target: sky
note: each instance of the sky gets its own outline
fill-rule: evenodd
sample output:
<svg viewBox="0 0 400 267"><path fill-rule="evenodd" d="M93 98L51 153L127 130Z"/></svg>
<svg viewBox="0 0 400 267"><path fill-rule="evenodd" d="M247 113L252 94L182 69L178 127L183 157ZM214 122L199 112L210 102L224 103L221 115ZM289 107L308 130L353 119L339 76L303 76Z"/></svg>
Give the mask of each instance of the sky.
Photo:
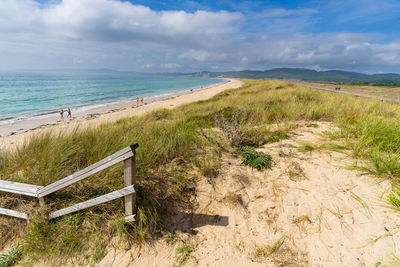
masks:
<svg viewBox="0 0 400 267"><path fill-rule="evenodd" d="M166 1L148 0L0 0L0 70L37 69L90 69L107 68L123 71L146 72L178 72L211 71L262 70L280 67L295 67L322 70L336 69L369 73L393 72L400 73L400 1L396 0L277 0L254 1L224 0L172 0Z"/></svg>

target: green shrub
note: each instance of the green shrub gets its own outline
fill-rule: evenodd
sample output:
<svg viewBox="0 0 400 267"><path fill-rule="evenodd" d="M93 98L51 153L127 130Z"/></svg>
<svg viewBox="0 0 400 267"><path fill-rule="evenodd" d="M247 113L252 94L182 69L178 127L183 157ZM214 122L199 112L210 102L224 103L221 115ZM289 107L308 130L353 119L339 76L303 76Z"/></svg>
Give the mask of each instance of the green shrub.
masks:
<svg viewBox="0 0 400 267"><path fill-rule="evenodd" d="M238 153L242 156L242 164L247 165L258 170L258 171L262 171L264 169L271 169L274 162L271 156L271 155L263 153L264 152L258 152L251 148L248 148L242 147L238 149Z"/></svg>

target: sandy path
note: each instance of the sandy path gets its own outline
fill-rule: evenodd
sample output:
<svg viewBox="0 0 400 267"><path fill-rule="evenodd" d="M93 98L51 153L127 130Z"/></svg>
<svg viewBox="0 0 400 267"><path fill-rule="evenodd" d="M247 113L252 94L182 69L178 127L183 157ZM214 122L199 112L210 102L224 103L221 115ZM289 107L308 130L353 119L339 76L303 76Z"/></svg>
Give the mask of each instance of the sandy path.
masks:
<svg viewBox="0 0 400 267"><path fill-rule="evenodd" d="M384 101L389 101L393 102L400 103L400 99L391 97L380 96L362 93L353 92L342 90L344 89L338 90L336 90L324 87L316 86L305 85L305 87L308 87L313 89L331 92L336 93L352 95L360 97L363 97L376 99Z"/></svg>
<svg viewBox="0 0 400 267"><path fill-rule="evenodd" d="M96 114L66 122L59 122L53 125L45 125L45 120L41 126L32 130L7 136L0 137L0 150L12 150L26 142L33 135L51 131L52 133L67 132L75 128L95 127L102 123L115 121L121 118L136 115L141 115L154 110L162 108L172 109L183 104L208 99L217 94L225 90L233 88L238 88L243 84L240 80L230 79L225 83L207 88L196 90L191 93L184 94L170 98L165 100L157 101L137 107L131 107L121 110L100 114L104 110L100 109L95 109L91 110L91 113ZM136 105L136 101L132 101L131 106Z"/></svg>
<svg viewBox="0 0 400 267"><path fill-rule="evenodd" d="M400 248L397 244L400 237L399 224L399 214L389 208L384 201L384 197L390 188L389 182L376 183L375 177L344 168L351 163L345 154L323 150L317 150L303 153L289 145L299 147L304 140L316 144L321 144L320 133L333 128L330 123L316 122L318 128L299 127L290 139L266 145L258 150L270 153L276 162L272 170L259 172L241 164L240 159L228 154L223 155L222 170L218 177L201 179L197 186L197 207L192 215L174 215L179 241L168 245L165 238L142 248L136 247L129 251L110 249L108 255L98 266L177 266L179 254L176 249L186 245L192 247L194 251L189 255L185 266L356 266L373 266L380 261L385 266L390 266L393 255L400 256ZM281 150L291 156L283 157L278 156Z"/></svg>

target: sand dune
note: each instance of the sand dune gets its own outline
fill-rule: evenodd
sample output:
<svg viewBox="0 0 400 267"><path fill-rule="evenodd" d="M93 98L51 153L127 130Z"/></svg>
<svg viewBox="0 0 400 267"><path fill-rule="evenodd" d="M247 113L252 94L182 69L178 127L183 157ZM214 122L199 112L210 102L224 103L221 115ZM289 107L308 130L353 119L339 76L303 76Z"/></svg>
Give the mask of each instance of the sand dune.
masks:
<svg viewBox="0 0 400 267"><path fill-rule="evenodd" d="M400 237L397 214L392 211L381 197L390 187L389 182L377 183L373 176L363 174L358 171L345 169L351 162L346 154L323 150L301 153L297 148L306 140L318 145L322 142L320 133L334 128L331 123L317 122L318 128L306 128L305 123L293 132L290 139L264 146L258 149L271 154L276 163L272 170L259 172L241 164L241 160L227 153L223 156L222 171L216 178L203 178L197 185L196 209L191 213L174 214L171 227L177 229L176 244L167 244L168 235L154 243L140 248L136 247L129 251L110 249L108 254L98 266L176 266L180 258L176 249L188 246L193 249L184 266L374 266L378 262L390 263L392 256L400 253L400 249L396 244ZM280 150L291 156L279 157Z"/></svg>

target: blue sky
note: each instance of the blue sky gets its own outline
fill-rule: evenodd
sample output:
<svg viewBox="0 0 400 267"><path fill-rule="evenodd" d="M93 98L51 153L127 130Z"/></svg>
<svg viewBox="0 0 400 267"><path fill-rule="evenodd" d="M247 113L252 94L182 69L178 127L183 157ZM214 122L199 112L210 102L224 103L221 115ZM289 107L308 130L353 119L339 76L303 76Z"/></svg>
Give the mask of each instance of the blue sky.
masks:
<svg viewBox="0 0 400 267"><path fill-rule="evenodd" d="M145 0L130 1L108 0L0 0L0 69L107 68L130 71L153 72L197 71L204 70L220 71L250 69L266 69L278 67L305 67L319 70L336 69L365 72L400 72L400 0L375 0L275 1L244 1L232 0L210 1L193 1L177 0L173 1Z"/></svg>

